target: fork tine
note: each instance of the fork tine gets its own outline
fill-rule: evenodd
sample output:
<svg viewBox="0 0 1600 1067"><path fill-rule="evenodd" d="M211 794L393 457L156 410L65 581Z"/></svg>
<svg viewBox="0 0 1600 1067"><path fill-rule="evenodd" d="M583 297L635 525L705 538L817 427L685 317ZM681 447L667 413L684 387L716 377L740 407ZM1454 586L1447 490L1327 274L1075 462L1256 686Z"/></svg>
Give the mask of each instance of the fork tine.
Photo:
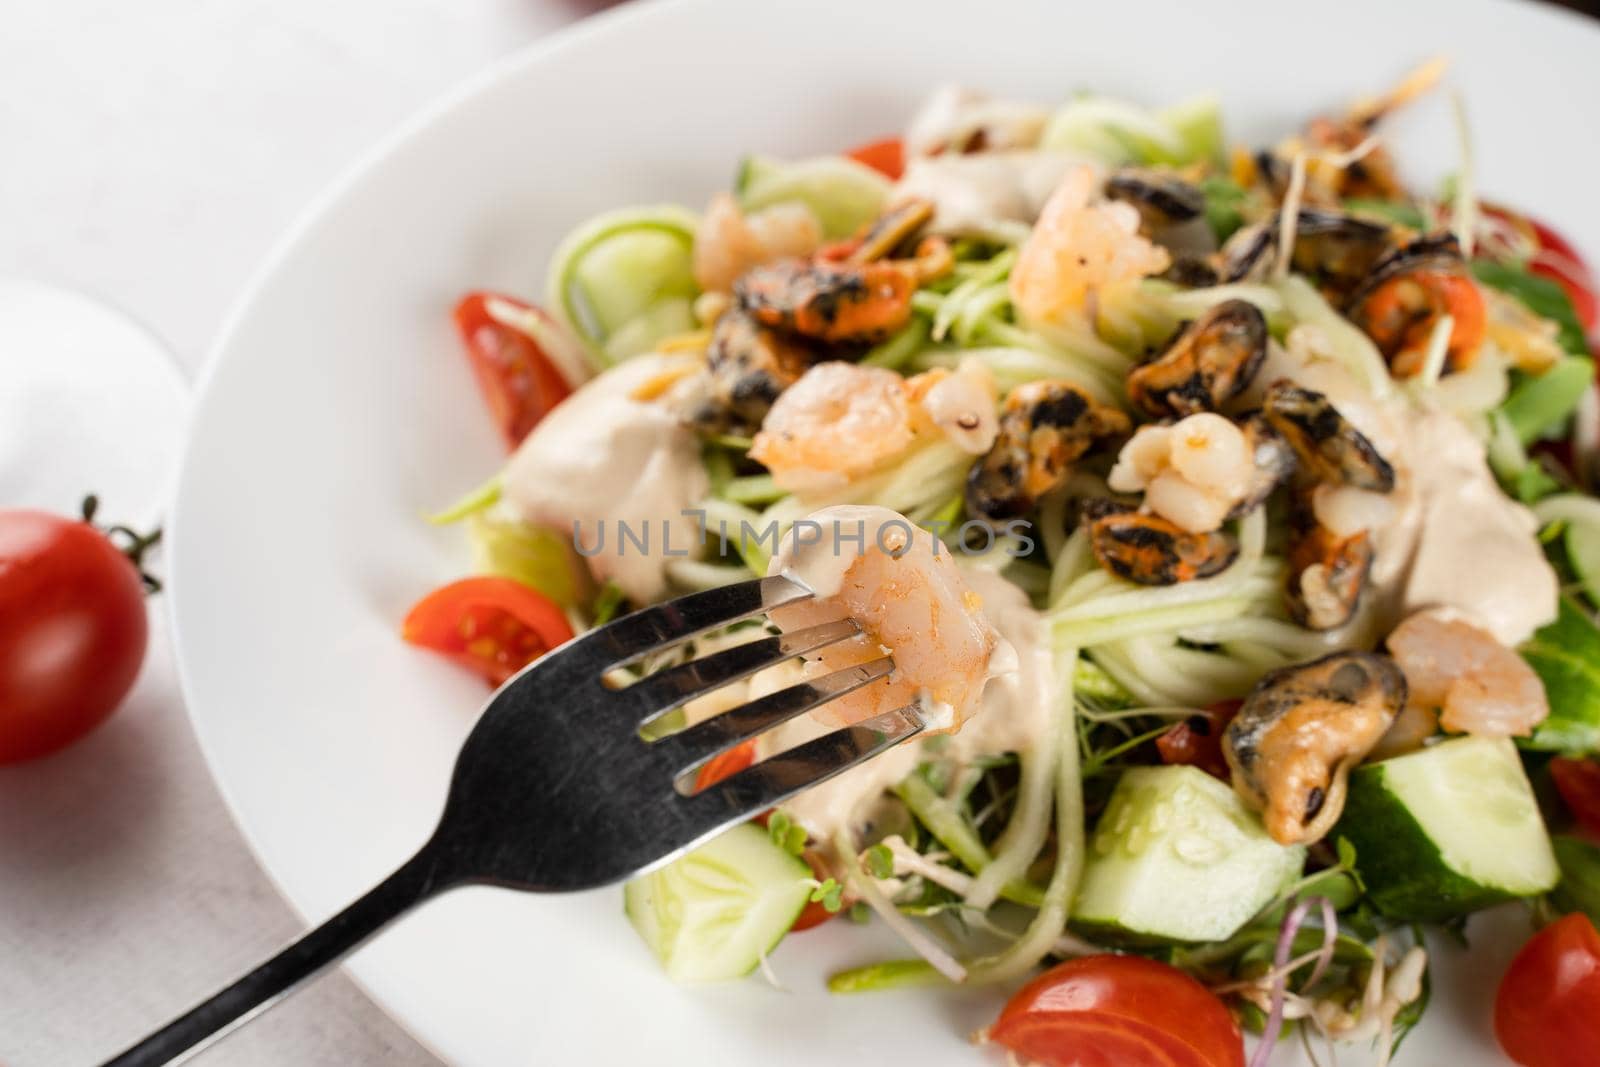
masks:
<svg viewBox="0 0 1600 1067"><path fill-rule="evenodd" d="M800 683L761 697L657 741L654 745L677 776L688 775L715 756L778 725L832 700L862 687L890 673L894 666L891 658L883 657L864 664L852 666Z"/></svg>
<svg viewBox="0 0 1600 1067"><path fill-rule="evenodd" d="M579 638L572 646L594 656L603 671L624 664L706 631L755 615L782 604L811 596L809 589L780 575L736 583L692 594L629 614Z"/></svg>
<svg viewBox="0 0 1600 1067"><path fill-rule="evenodd" d="M852 768L921 732L926 725L915 705L909 705L832 732L767 759L699 793L679 800L691 808L693 815L720 826L768 809L797 793Z"/></svg>
<svg viewBox="0 0 1600 1067"><path fill-rule="evenodd" d="M619 694L635 708L642 725L648 725L664 714L702 695L770 666L856 636L861 632L859 625L852 620L842 620L750 642L655 673L629 686Z"/></svg>

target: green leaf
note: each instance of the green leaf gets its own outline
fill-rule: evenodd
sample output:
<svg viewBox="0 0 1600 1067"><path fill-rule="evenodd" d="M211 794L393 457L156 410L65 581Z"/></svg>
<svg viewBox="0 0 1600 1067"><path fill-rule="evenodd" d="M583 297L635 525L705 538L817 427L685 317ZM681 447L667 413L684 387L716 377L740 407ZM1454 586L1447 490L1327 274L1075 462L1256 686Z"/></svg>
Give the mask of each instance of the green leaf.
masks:
<svg viewBox="0 0 1600 1067"><path fill-rule="evenodd" d="M865 851L863 858L865 868L872 877L879 880L891 878L894 874L894 859L893 852L887 844L877 844Z"/></svg>
<svg viewBox="0 0 1600 1067"><path fill-rule="evenodd" d="M1205 198L1205 214L1207 222L1219 242L1223 242L1243 225L1244 220L1242 211L1247 195L1243 187L1229 178L1220 176L1210 176L1201 181L1200 186Z"/></svg>
<svg viewBox="0 0 1600 1067"><path fill-rule="evenodd" d="M497 474L488 481L472 490L441 511L425 516L426 522L435 525L446 525L454 523L489 508L500 500L502 493L501 477Z"/></svg>
<svg viewBox="0 0 1600 1067"><path fill-rule="evenodd" d="M1570 597L1562 597L1556 620L1536 633L1519 651L1540 677L1548 698L1551 712L1530 737L1519 742L1525 748L1543 751L1559 751L1577 754L1600 751L1600 630L1587 612Z"/></svg>
<svg viewBox="0 0 1600 1067"><path fill-rule="evenodd" d="M809 898L810 902L822 904L825 910L831 913L837 913L843 906L842 898L843 886L831 877L816 885Z"/></svg>
<svg viewBox="0 0 1600 1067"><path fill-rule="evenodd" d="M608 581L601 589L597 595L593 609L594 623L596 627L606 624L616 616L625 599L621 589L613 582Z"/></svg>
<svg viewBox="0 0 1600 1067"><path fill-rule="evenodd" d="M946 984L947 980L927 961L920 959L888 961L850 969L835 974L828 979L827 987L831 993L843 994Z"/></svg>
<svg viewBox="0 0 1600 1067"><path fill-rule="evenodd" d="M1551 903L1564 913L1580 911L1588 915L1596 924L1600 926L1600 846L1572 835L1554 835L1551 842L1562 873L1561 881L1550 895Z"/></svg>
<svg viewBox="0 0 1600 1067"><path fill-rule="evenodd" d="M1386 200L1374 198L1349 198L1344 201L1345 208L1350 213L1400 225L1415 230L1425 230L1429 228L1427 221L1418 207L1411 202Z"/></svg>
<svg viewBox="0 0 1600 1067"><path fill-rule="evenodd" d="M1470 269L1479 281L1514 297L1536 314L1555 322L1560 329L1559 342L1564 349L1574 356L1590 356L1583 326L1569 297L1559 283L1531 272L1523 266L1484 259L1474 259Z"/></svg>
<svg viewBox="0 0 1600 1067"><path fill-rule="evenodd" d="M807 832L780 809L773 812L768 821L768 832L773 842L781 848L795 855L799 855L804 852L807 840Z"/></svg>
<svg viewBox="0 0 1600 1067"><path fill-rule="evenodd" d="M1561 429L1585 394L1593 387L1596 372L1593 360L1583 356L1566 356L1539 376L1512 370L1509 395L1498 410L1510 424L1520 442L1526 445Z"/></svg>

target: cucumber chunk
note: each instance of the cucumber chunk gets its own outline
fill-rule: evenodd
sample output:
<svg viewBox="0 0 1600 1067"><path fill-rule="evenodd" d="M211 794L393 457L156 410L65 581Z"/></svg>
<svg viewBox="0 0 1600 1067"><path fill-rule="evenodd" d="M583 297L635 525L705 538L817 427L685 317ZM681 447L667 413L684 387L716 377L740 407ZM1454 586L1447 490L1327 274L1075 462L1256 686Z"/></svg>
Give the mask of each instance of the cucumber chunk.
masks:
<svg viewBox="0 0 1600 1067"><path fill-rule="evenodd" d="M1305 848L1281 846L1270 838L1259 820L1227 785L1192 766L1131 768L1120 778L1096 829L1074 911L1075 922L1099 933L1139 940L1204 942L1228 939L1300 875L1305 860Z"/></svg>
<svg viewBox="0 0 1600 1067"><path fill-rule="evenodd" d="M469 515L466 521L475 572L514 579L549 597L564 608L572 608L586 602L593 593L587 569L577 556L570 539L554 529L527 524L494 510Z"/></svg>
<svg viewBox="0 0 1600 1067"><path fill-rule="evenodd" d="M626 915L674 982L691 983L727 980L749 974L792 927L812 893L811 871L804 861L774 844L767 831L753 824L741 824L661 869L626 884L624 891Z"/></svg>
<svg viewBox="0 0 1600 1067"><path fill-rule="evenodd" d="M1536 727L1532 736L1520 742L1522 747L1535 750L1580 753L1600 750L1600 631L1585 610L1569 597L1560 599L1557 620L1543 628L1518 650L1543 681L1551 714ZM1574 563L1582 573L1583 565L1574 557Z"/></svg>
<svg viewBox="0 0 1600 1067"><path fill-rule="evenodd" d="M555 251L549 271L548 304L584 342L594 363L601 368L650 349L656 342L693 324L689 308L698 290L694 280L692 257L697 218L692 212L671 206L620 209L598 216L569 235Z"/></svg>
<svg viewBox="0 0 1600 1067"><path fill-rule="evenodd" d="M1223 138L1219 105L1215 97L1198 97L1155 112L1124 101L1104 97L1084 96L1069 101L1053 114L1041 136L1041 148L1082 154L1112 167L1131 163L1181 165L1201 161L1222 162Z"/></svg>
<svg viewBox="0 0 1600 1067"><path fill-rule="evenodd" d="M1158 111L1157 118L1173 131L1182 146L1182 150L1177 157L1164 161L1177 165L1205 161L1221 167L1225 162L1226 146L1219 99L1214 94L1206 94L1182 101Z"/></svg>
<svg viewBox="0 0 1600 1067"><path fill-rule="evenodd" d="M1532 375L1517 372L1512 375L1513 384L1500 409L1522 443L1527 445L1560 429L1572 414L1586 392L1593 387L1595 379L1595 365L1592 359L1576 356L1565 356L1542 374Z"/></svg>
<svg viewBox="0 0 1600 1067"><path fill-rule="evenodd" d="M1600 527L1589 523L1571 522L1567 527L1564 536L1564 544L1569 562L1583 587L1583 591L1593 603L1600 604Z"/></svg>
<svg viewBox="0 0 1600 1067"><path fill-rule="evenodd" d="M734 187L742 209L750 213L785 202L803 202L817 218L827 239L846 238L881 215L893 184L879 172L847 157L827 156L789 162L763 156L751 156L743 161Z"/></svg>
<svg viewBox="0 0 1600 1067"><path fill-rule="evenodd" d="M1506 900L1546 892L1557 883L1559 872L1546 829L1514 745L1507 739L1461 737L1403 756L1359 768L1351 775L1345 809L1334 835L1347 837L1355 847L1357 866L1375 906L1386 915L1407 921L1443 921Z"/></svg>

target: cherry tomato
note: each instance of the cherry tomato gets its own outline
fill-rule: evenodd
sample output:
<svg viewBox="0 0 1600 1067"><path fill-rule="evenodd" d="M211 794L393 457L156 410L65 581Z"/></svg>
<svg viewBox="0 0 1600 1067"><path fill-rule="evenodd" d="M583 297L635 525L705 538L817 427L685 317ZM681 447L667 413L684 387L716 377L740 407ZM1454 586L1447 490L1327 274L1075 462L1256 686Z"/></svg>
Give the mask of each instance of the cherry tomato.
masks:
<svg viewBox="0 0 1600 1067"><path fill-rule="evenodd" d="M1596 296L1600 289L1591 270L1576 249L1555 230L1512 209L1497 204L1483 204L1485 214L1504 220L1537 244L1538 249L1529 265L1530 272L1557 282L1565 290L1586 333L1594 336L1600 321L1600 305Z"/></svg>
<svg viewBox="0 0 1600 1067"><path fill-rule="evenodd" d="M746 769L754 763L755 755L755 742L751 739L714 757L700 768L695 781L695 791L701 791Z"/></svg>
<svg viewBox="0 0 1600 1067"><path fill-rule="evenodd" d="M135 682L146 649L148 630L141 575L129 557L89 523L29 510L0 510L0 765L43 756L74 741L110 716Z"/></svg>
<svg viewBox="0 0 1600 1067"><path fill-rule="evenodd" d="M492 418L510 448L514 448L548 412L572 392L571 387L539 344L530 335L494 319L489 312L489 301L500 301L522 313L542 316L545 312L507 296L478 290L465 296L454 309L454 320Z"/></svg>
<svg viewBox="0 0 1600 1067"><path fill-rule="evenodd" d="M1574 912L1540 931L1519 951L1502 979L1495 1002L1495 1031L1502 1047L1511 1059L1525 1067L1567 1067L1594 1062L1600 1051L1600 936L1586 914Z"/></svg>
<svg viewBox="0 0 1600 1067"><path fill-rule="evenodd" d="M402 625L402 636L409 642L436 651L480 674L494 686L500 685L532 661L573 637L572 628L561 608L550 599L517 581L499 577L474 577L453 582L427 595L410 610Z"/></svg>
<svg viewBox="0 0 1600 1067"><path fill-rule="evenodd" d="M845 153L851 158L882 173L891 180L898 180L903 174L905 167L903 142L897 137L891 137L858 146Z"/></svg>
<svg viewBox="0 0 1600 1067"><path fill-rule="evenodd" d="M1600 838L1600 763L1592 758L1556 757L1549 765L1552 777L1563 800L1578 822L1589 833Z"/></svg>
<svg viewBox="0 0 1600 1067"><path fill-rule="evenodd" d="M801 932L819 926L842 913L843 909L833 912L828 911L822 902L808 902L790 929L790 933ZM802 856L810 866L817 881L822 882L831 877L820 857L809 851Z"/></svg>
<svg viewBox="0 0 1600 1067"><path fill-rule="evenodd" d="M1230 778L1230 771L1223 754L1221 744L1224 730L1241 706L1243 701L1231 700L1212 704L1202 712L1175 724L1155 741L1164 763L1193 765L1225 781Z"/></svg>
<svg viewBox="0 0 1600 1067"><path fill-rule="evenodd" d="M1049 1067L1242 1067L1245 1061L1241 1034L1230 1012L1218 998L1193 978L1166 964L1136 956L1098 955L1066 961L1033 980L1013 997L989 1032L989 1040L1013 1051L1021 1060Z"/></svg>
<svg viewBox="0 0 1600 1067"><path fill-rule="evenodd" d="M1529 219L1540 246L1540 251L1528 266L1532 272L1555 281L1565 289L1586 332L1593 335L1600 321L1600 306L1596 294L1600 289L1590 269L1577 251L1564 237L1538 221Z"/></svg>

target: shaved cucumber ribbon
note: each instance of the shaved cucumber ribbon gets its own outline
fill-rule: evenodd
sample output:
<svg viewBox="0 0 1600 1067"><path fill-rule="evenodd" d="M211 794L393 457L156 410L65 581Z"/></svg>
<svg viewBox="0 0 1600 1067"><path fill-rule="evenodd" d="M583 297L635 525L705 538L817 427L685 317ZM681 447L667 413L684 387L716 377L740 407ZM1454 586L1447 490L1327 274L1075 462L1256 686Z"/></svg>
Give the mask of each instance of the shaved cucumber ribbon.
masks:
<svg viewBox="0 0 1600 1067"><path fill-rule="evenodd" d="M597 216L568 235L554 253L548 273L547 305L582 340L592 362L601 370L649 349L660 339L693 329L692 302L698 291L692 269L693 247L699 219L695 213L673 204L620 209Z"/></svg>

